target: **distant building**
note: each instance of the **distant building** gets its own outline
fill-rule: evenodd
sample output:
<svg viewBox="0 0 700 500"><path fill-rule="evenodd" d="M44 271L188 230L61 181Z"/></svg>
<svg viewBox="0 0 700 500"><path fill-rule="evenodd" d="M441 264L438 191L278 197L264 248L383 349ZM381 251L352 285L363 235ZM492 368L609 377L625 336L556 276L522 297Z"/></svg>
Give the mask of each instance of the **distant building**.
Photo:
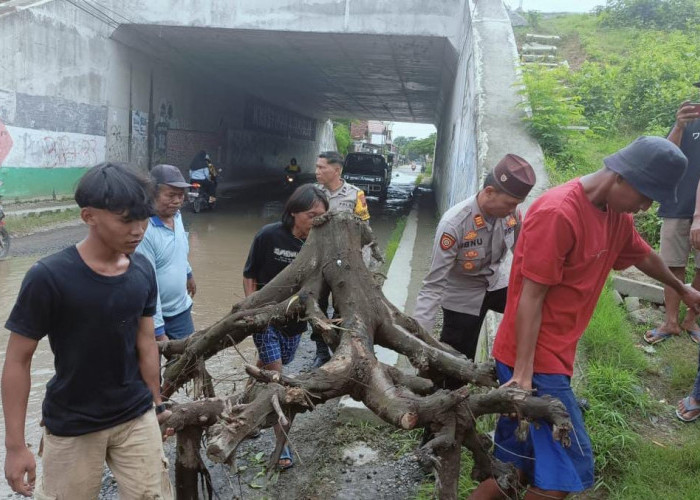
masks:
<svg viewBox="0 0 700 500"><path fill-rule="evenodd" d="M367 152L385 154L395 152L395 147L392 140L391 130L389 122L385 122L373 120L366 121L355 121L351 122L350 134L353 141L354 152Z"/></svg>

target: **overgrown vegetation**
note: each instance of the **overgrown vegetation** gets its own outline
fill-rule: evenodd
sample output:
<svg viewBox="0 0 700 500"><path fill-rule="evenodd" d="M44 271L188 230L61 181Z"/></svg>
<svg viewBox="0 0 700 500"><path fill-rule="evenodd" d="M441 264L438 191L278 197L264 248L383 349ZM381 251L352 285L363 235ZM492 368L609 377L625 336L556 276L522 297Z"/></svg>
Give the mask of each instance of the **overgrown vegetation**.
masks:
<svg viewBox="0 0 700 500"><path fill-rule="evenodd" d="M333 126L334 134L339 154L345 155L348 153L349 147L352 142L350 134L350 120L335 120Z"/></svg>
<svg viewBox="0 0 700 500"><path fill-rule="evenodd" d="M700 78L700 33L697 29L700 0L610 0L597 15L572 15L537 20L539 33L561 35L562 56L571 62L571 66L553 69L529 66L524 72L528 103L533 111L527 125L543 147L552 186L601 168L603 158L623 147L639 135L666 135L674 122L676 110L684 100L700 101L697 90L690 85ZM630 325L623 309L614 304L607 287L602 295L590 324L580 343L578 363L583 373L577 382L577 392L589 401L590 409L585 416L596 459L597 489L604 498L696 498L698 485L696 470L700 465L700 428L674 422L673 405L691 388L697 368L697 348L686 349L687 338L674 339L656 347L657 354L649 358L640 348L640 337L645 328ZM650 211L636 217L637 227L648 242L658 247L661 220L656 216L656 203Z"/></svg>
<svg viewBox="0 0 700 500"><path fill-rule="evenodd" d="M599 15L571 15L540 21L540 32L562 35L563 57L575 62L572 67L546 68L528 65L523 76L527 89L528 106L533 110L527 125L543 147L552 183L557 184L571 178L589 173L599 168L604 157L619 149L640 135L667 135L675 119L675 113L682 101L699 99L698 91L690 84L700 78L700 34L696 25L685 31L683 23L672 24L653 13L664 12L690 20L700 5L700 0L617 0L609 2ZM653 211L638 217L639 229L653 245L658 246L660 222Z"/></svg>
<svg viewBox="0 0 700 500"><path fill-rule="evenodd" d="M437 135L436 133L431 133L428 137L421 139L417 139L414 137L409 137L399 136L394 139L394 145L398 147L399 154L405 156L409 161L413 161L425 158L427 154L431 158L434 154Z"/></svg>

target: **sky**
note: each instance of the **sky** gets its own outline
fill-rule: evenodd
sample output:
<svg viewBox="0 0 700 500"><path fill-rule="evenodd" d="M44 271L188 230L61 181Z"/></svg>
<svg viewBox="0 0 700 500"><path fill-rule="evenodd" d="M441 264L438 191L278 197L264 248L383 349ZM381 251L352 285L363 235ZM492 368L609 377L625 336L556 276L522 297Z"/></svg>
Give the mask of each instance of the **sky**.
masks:
<svg viewBox="0 0 700 500"><path fill-rule="evenodd" d="M605 5L605 0L522 0L522 7L524 11L535 10L543 12L589 12L599 5ZM518 8L520 4L520 0L505 0L505 3L510 5L510 7L514 9Z"/></svg>
<svg viewBox="0 0 700 500"><path fill-rule="evenodd" d="M428 137L431 133L436 132L436 128L432 125L428 124L423 124L399 122L394 122L392 129L392 138L403 136L408 137L414 137L418 139Z"/></svg>

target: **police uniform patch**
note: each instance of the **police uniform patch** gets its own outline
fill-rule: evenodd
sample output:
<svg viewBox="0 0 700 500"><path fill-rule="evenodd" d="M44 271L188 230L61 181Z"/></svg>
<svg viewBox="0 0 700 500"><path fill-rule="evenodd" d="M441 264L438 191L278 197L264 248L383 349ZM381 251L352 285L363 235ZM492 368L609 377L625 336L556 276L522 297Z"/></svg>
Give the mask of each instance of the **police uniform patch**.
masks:
<svg viewBox="0 0 700 500"><path fill-rule="evenodd" d="M514 227L517 223L516 219L515 217L511 215L507 220L507 226L510 227Z"/></svg>
<svg viewBox="0 0 700 500"><path fill-rule="evenodd" d="M441 235L440 240L440 246L443 251L445 251L449 249L454 245L456 241L455 237L448 233L445 232Z"/></svg>
<svg viewBox="0 0 700 500"><path fill-rule="evenodd" d="M469 261L468 261L464 263L463 266L464 269L469 271L474 269L476 266L473 262Z"/></svg>
<svg viewBox="0 0 700 500"><path fill-rule="evenodd" d="M470 231L464 236L464 240L467 241L471 241L477 238L478 237L478 233L475 231Z"/></svg>
<svg viewBox="0 0 700 500"><path fill-rule="evenodd" d="M367 205L365 195L363 191L359 192L357 197L358 199L358 201L361 207L366 208Z"/></svg>
<svg viewBox="0 0 700 500"><path fill-rule="evenodd" d="M474 216L474 222L477 229L480 229L486 226L485 220L484 219L482 215L479 214Z"/></svg>
<svg viewBox="0 0 700 500"><path fill-rule="evenodd" d="M473 259L479 256L479 255L478 251L474 250L470 250L470 251L465 252L465 257L472 259Z"/></svg>

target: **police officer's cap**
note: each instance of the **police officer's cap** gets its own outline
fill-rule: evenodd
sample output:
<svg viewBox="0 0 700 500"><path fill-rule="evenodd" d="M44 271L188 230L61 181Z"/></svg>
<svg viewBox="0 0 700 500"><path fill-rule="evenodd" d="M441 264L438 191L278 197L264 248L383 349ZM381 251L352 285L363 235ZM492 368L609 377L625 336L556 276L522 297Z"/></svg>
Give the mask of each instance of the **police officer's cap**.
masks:
<svg viewBox="0 0 700 500"><path fill-rule="evenodd" d="M493 178L495 183L500 190L516 198L521 199L526 198L536 181L535 172L531 165L523 158L514 154L506 154L493 169Z"/></svg>

